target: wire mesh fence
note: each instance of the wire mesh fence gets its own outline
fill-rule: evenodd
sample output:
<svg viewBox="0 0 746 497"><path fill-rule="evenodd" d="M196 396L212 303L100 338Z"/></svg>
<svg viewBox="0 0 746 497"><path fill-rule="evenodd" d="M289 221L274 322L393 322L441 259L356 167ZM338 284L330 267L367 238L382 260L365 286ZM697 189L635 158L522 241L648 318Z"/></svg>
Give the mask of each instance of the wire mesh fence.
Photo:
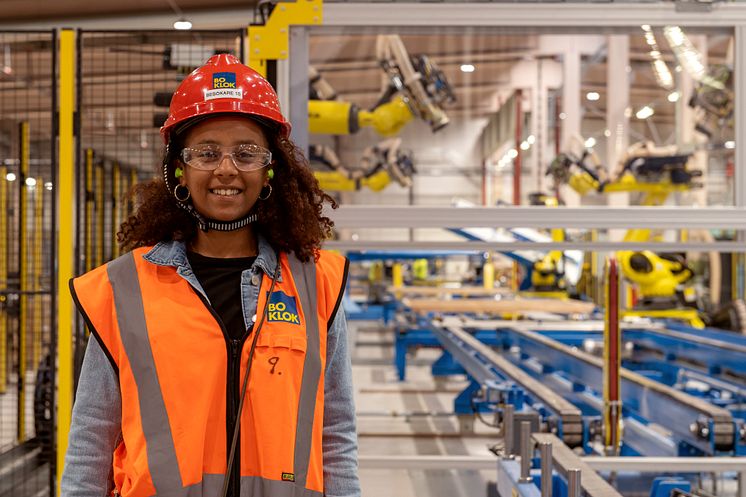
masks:
<svg viewBox="0 0 746 497"><path fill-rule="evenodd" d="M164 148L158 131L166 118L172 93L184 77L215 53L230 53L242 57L245 30L221 31L80 31L78 39L78 165L78 268L79 274L96 267L120 255L116 234L121 224L133 210L132 200L127 194L138 181L147 180L158 174ZM74 349L77 379L88 334L80 324L76 336Z"/></svg>
<svg viewBox="0 0 746 497"><path fill-rule="evenodd" d="M0 497L16 497L54 495L55 484L53 416L55 375L53 249L56 158L56 33L50 32L0 32L0 213L0 283ZM77 61L78 107L77 118L77 271L78 275L120 255L115 233L134 207L126 194L136 182L155 176L164 150L157 131L166 117L172 92L183 77L214 53L227 52L242 56L243 30L199 32L87 31L79 32ZM75 336L76 366L82 361L87 335L81 326Z"/></svg>
<svg viewBox="0 0 746 497"><path fill-rule="evenodd" d="M0 496L48 496L52 490L54 470L53 448L54 344L52 304L53 292L53 241L55 153L55 33L48 32L0 32Z"/></svg>

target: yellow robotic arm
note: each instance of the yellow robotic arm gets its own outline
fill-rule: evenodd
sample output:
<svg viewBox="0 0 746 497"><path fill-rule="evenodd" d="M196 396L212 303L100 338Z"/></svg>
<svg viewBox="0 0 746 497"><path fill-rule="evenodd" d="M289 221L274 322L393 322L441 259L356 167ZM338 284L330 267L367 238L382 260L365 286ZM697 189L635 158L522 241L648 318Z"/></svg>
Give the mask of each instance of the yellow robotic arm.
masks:
<svg viewBox="0 0 746 497"><path fill-rule="evenodd" d="M449 83L438 66L423 54L410 57L398 35L382 35L377 38L377 58L388 78L377 103L369 110L363 110L351 102L338 101L336 92L314 68L310 68L311 98L309 102L309 128L312 133L339 135L353 134L363 127L372 127L380 136L389 137L398 134L405 125L416 118L426 121L434 132L447 125L450 121L441 106L456 100Z"/></svg>
<svg viewBox="0 0 746 497"><path fill-rule="evenodd" d="M689 155L677 155L671 150L655 150L649 143L632 148L625 158L622 169L615 179L606 181L596 159L589 150L584 150L579 158L571 154L560 154L552 163L547 174L552 175L556 184L566 184L582 195L592 191L603 193L626 192L639 192L644 194L642 205L661 205L672 192L691 190L699 186L694 180L702 173L686 169ZM682 286L693 277L693 273L684 260L676 255L658 254L651 251L618 251L617 255L624 276L639 287L641 299L644 303L665 302L670 306L675 307L680 295L685 293ZM624 242L645 242L651 240L651 231L647 229L631 229L625 234ZM594 160L595 169L585 163L588 159Z"/></svg>
<svg viewBox="0 0 746 497"><path fill-rule="evenodd" d="M662 297L669 298L677 293L681 286L693 277L693 273L684 260L671 256L659 255L650 251L618 251L617 256L621 265L623 273L628 279L638 285L643 298L652 299Z"/></svg>
<svg viewBox="0 0 746 497"><path fill-rule="evenodd" d="M345 167L331 148L325 146L315 145L311 147L311 163L322 165L329 170L315 170L314 174L319 182L322 189L329 191L355 191L365 187L375 191L381 191L393 181L404 187L409 187L412 183L411 177L415 171L411 153L401 151L401 138L389 138L372 147L368 147L364 152L358 168L352 169Z"/></svg>
<svg viewBox="0 0 746 497"><path fill-rule="evenodd" d="M390 101L380 105L372 111L360 110L354 103L332 100L309 100L309 129L311 133L320 134L342 135L353 134L363 127L372 127L379 134L386 137L397 135L405 125L414 119L414 116L402 97L400 96Z"/></svg>

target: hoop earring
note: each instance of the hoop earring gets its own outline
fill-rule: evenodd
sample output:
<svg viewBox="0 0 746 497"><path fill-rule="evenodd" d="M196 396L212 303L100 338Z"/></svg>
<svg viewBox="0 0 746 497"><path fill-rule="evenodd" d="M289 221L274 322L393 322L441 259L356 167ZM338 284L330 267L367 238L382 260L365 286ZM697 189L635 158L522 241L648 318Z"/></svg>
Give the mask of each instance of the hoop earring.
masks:
<svg viewBox="0 0 746 497"><path fill-rule="evenodd" d="M177 201L181 202L185 202L190 198L191 194L188 188L184 185L183 185L178 184L174 187L173 194ZM182 192L182 197L180 197L178 191L184 191L179 189L183 189L186 190L186 196L184 196Z"/></svg>
<svg viewBox="0 0 746 497"><path fill-rule="evenodd" d="M263 188L262 189L258 198L260 200L266 200L271 196L272 190L272 185L270 184ZM264 196L261 195L265 188L267 188L269 189L266 195Z"/></svg>

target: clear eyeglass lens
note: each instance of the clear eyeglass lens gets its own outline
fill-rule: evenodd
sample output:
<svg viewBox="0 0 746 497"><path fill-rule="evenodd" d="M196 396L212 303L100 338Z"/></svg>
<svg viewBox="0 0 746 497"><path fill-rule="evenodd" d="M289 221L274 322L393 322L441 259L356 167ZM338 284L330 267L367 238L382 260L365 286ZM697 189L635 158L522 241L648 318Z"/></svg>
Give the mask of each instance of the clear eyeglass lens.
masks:
<svg viewBox="0 0 746 497"><path fill-rule="evenodd" d="M262 168L268 165L271 161L271 152L257 145L249 144L223 149L218 146L208 146L187 148L183 149L182 158L186 164L196 168L202 169L213 170L217 168L222 161L225 155L229 155L238 169L244 171L248 171Z"/></svg>

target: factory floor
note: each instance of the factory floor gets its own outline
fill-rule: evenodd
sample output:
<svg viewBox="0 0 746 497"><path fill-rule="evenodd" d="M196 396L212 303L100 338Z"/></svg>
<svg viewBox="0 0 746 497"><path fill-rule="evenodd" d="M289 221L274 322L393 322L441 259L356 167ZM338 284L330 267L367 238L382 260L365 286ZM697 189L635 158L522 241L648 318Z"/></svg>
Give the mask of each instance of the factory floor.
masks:
<svg viewBox="0 0 746 497"><path fill-rule="evenodd" d="M406 381L399 381L393 363L393 330L385 328L380 322L349 321L349 340L351 349L360 457L373 456L463 455L487 457L492 455L488 448L499 442L495 429L475 420L473 436L460 434L457 418L452 415L454 398L467 384L465 378L454 377L443 383L435 382L429 366L442 354L440 350L423 348L407 359ZM359 473L363 495L367 497L384 496L409 497L489 497L487 486L495 481L497 470L390 469L368 469L364 464ZM703 474L695 482L710 495L721 497L735 497L739 495L737 484L732 475ZM647 497L647 492L634 492L623 495Z"/></svg>
<svg viewBox="0 0 746 497"><path fill-rule="evenodd" d="M470 455L489 456L488 447L497 443L496 429L476 423L473 436L466 436L459 433L458 420L452 415L454 398L467 384L463 377L436 384L430 372L430 365L441 353L433 349L421 349L407 361L407 381L399 382L393 363L393 331L376 322L350 321L350 340L354 345L351 350L355 392L360 456ZM458 470L369 469L361 468L360 473L362 492L364 496L393 495L400 497L478 497L487 495L487 483L495 480L496 470L488 471Z"/></svg>

